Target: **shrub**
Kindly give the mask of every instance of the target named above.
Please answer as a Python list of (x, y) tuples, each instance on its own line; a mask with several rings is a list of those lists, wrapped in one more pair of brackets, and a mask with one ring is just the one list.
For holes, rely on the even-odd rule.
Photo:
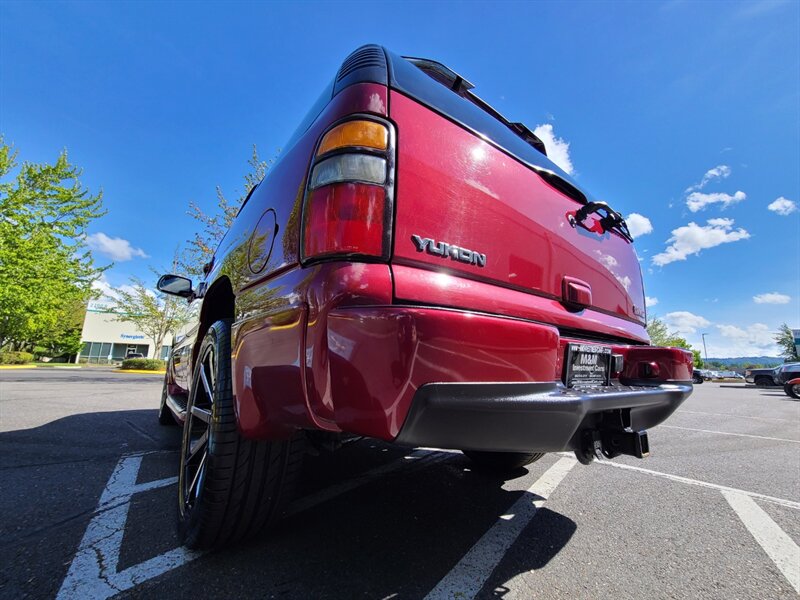
[(0, 364), (17, 365), (32, 362), (34, 358), (33, 354), (26, 352), (9, 351), (7, 352), (0, 352)]
[(165, 369), (165, 361), (157, 359), (132, 358), (123, 360), (121, 366), (122, 369), (159, 371)]

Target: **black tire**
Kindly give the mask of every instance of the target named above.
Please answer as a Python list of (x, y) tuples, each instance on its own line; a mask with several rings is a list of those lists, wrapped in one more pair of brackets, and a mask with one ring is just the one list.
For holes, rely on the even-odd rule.
[(238, 431), (234, 409), (231, 374), (230, 319), (213, 323), (202, 342), (194, 370), (183, 434), (178, 491), (178, 526), (180, 541), (189, 548), (202, 549), (223, 546), (259, 534), (280, 515), (291, 495), (303, 458), (302, 438), (298, 435), (289, 440), (273, 441), (254, 441), (243, 438)]
[(755, 385), (758, 387), (770, 387), (774, 385), (774, 383), (770, 378), (766, 377), (757, 377), (755, 380)]
[(698, 374), (693, 374), (693, 383), (698, 384), (703, 384), (704, 380), (702, 376)]
[(166, 403), (168, 388), (168, 373), (167, 373), (163, 382), (162, 391), (158, 416), (158, 421), (160, 425), (167, 426), (177, 426), (178, 424), (171, 410), (167, 407)]
[(462, 452), (472, 461), (477, 468), (484, 470), (501, 473), (515, 470), (537, 461), (544, 456), (544, 453), (526, 453), (504, 452), (496, 452), (464, 450)]
[(789, 396), (796, 399), (800, 399), (800, 384), (795, 384), (793, 385), (788, 383), (784, 385), (784, 392)]

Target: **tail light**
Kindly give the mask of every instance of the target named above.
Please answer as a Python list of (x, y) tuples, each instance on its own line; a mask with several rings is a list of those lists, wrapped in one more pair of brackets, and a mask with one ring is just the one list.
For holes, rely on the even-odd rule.
[(310, 170), (304, 199), (301, 244), (301, 261), (305, 263), (312, 260), (353, 256), (371, 259), (388, 259), (391, 243), (395, 150), (393, 126), (389, 123), (369, 116), (358, 115), (335, 125), (325, 133), (318, 144)]

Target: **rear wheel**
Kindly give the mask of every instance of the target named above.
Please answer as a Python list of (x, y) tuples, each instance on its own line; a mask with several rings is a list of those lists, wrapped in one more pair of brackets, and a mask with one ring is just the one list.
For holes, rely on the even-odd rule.
[(773, 381), (769, 378), (765, 377), (759, 377), (755, 379), (755, 385), (758, 387), (768, 387), (773, 385)]
[(202, 342), (194, 370), (184, 426), (179, 479), (179, 509), (178, 522), (180, 538), (189, 548), (206, 548), (222, 546), (257, 534), (278, 517), (290, 496), (302, 461), (303, 451), (301, 437), (279, 441), (254, 441), (243, 438), (238, 431), (234, 411), (231, 376), (230, 320), (213, 323)]
[(537, 461), (544, 456), (544, 453), (527, 453), (499, 452), (479, 451), (463, 450), (462, 452), (474, 463), (477, 468), (495, 472), (506, 472), (515, 470)]
[(788, 383), (784, 385), (784, 390), (787, 395), (791, 397), (796, 399), (800, 399), (800, 384), (790, 384)]

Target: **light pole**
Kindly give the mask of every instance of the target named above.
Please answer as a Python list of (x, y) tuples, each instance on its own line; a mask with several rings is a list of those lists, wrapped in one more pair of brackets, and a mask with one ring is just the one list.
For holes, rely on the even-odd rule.
[(705, 364), (708, 360), (707, 353), (706, 345), (705, 336), (709, 334), (705, 333), (702, 333), (701, 335), (703, 343), (704, 349), (704, 361), (703, 366), (705, 369)]

